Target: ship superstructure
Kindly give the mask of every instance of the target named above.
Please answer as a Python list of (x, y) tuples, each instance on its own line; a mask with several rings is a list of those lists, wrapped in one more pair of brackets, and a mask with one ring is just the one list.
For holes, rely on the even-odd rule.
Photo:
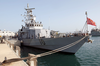
[[(29, 6), (27, 3), (27, 8), (24, 9), (27, 11), (26, 15), (24, 15), (25, 19), (24, 23), (25, 21), (25, 26), (22, 26), (22, 29), (20, 29), (18, 34), (20, 35), (19, 39), (25, 38), (23, 39), (30, 38), (31, 40), (31, 38), (35, 39), (40, 38), (44, 38), (42, 37), (46, 38), (50, 38), (50, 30), (46, 29), (43, 29), (43, 25), (42, 22), (36, 22), (35, 19), (36, 21), (36, 16), (32, 15), (32, 9), (36, 9), (34, 8), (29, 8)], [(22, 21), (23, 21), (23, 20), (22, 19)]]

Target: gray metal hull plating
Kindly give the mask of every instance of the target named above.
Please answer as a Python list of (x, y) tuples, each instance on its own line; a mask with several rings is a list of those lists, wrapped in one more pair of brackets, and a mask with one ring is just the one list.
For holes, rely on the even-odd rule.
[[(68, 45), (76, 41), (81, 39), (82, 38), (84, 37), (82, 35), (81, 37), (79, 36), (77, 37), (71, 37), (57, 38), (49, 38), (35, 39), (23, 39), (23, 45), (33, 47), (39, 48), (43, 49), (52, 50), (62, 47), (66, 45)], [(86, 37), (81, 41), (75, 45), (69, 48), (62, 51), (60, 52), (72, 53), (73, 53), (73, 54), (77, 52), (80, 47), (87, 41), (88, 36)]]
[(94, 36), (100, 36), (100, 31), (91, 31), (91, 35)]

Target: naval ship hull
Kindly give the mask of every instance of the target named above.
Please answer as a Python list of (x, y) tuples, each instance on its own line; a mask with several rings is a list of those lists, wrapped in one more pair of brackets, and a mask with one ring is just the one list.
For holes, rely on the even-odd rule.
[(94, 29), (96, 30), (91, 30), (91, 34), (89, 35), (96, 36), (100, 36), (100, 30), (98, 29)]
[[(85, 36), (80, 36), (82, 37), (78, 36), (76, 37), (70, 37), (56, 38), (49, 38), (35, 39), (23, 39), (22, 42), (23, 40), (23, 45), (26, 46), (38, 48), (43, 49), (52, 50), (62, 47), (66, 45), (68, 45), (74, 42), (79, 40)], [(68, 53), (75, 54), (82, 45), (87, 41), (88, 37), (89, 36), (86, 37), (81, 41), (75, 45), (69, 48), (62, 51), (59, 52), (64, 52)]]
[(100, 33), (91, 33), (90, 35), (93, 37), (98, 36), (100, 36)]

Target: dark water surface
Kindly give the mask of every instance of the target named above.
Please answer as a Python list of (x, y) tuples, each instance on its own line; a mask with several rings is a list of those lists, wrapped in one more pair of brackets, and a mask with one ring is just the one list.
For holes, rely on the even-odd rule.
[[(38, 58), (37, 61), (38, 59), (38, 66), (100, 66), (100, 37), (91, 37), (91, 38), (93, 41), (93, 43), (86, 43), (75, 53), (77, 54), (71, 55), (61, 53), (57, 53), (50, 55)], [(47, 51), (43, 50), (42, 50), (29, 47), (22, 47), (21, 50), (21, 56), (24, 57), (28, 56), (28, 53), (39, 54)]]

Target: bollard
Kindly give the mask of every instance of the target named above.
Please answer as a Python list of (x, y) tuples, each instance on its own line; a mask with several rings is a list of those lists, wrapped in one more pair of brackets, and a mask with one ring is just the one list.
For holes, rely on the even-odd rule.
[(16, 46), (16, 53), (20, 58), (20, 47), (18, 46)]
[[(29, 62), (29, 66), (37, 66), (37, 57), (33, 58), (30, 58)], [(33, 54), (29, 54), (29, 56), (36, 56)]]
[(18, 57), (19, 55), (18, 50), (16, 50), (16, 53)]
[(9, 43), (8, 46), (10, 47)]
[(9, 42), (9, 46), (11, 49), (11, 44)]
[(7, 43), (6, 43), (7, 45), (9, 44)]
[(31, 59), (30, 64), (31, 62), (31, 66), (37, 66), (37, 58), (32, 58), (34, 59)]
[(2, 42), (5, 43), (4, 39), (2, 39)]
[(14, 44), (11, 44), (11, 49), (14, 50)]

